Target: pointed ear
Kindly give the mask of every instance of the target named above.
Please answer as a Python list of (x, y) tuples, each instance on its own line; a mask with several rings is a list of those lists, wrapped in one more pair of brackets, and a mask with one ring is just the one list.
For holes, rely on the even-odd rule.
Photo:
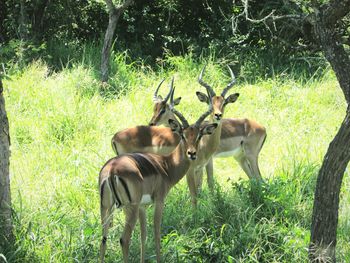
[(174, 100), (174, 105), (178, 105), (180, 103), (181, 99), (181, 97), (179, 97)]
[(239, 95), (239, 93), (235, 93), (230, 95), (225, 99), (224, 105), (231, 103), (233, 103), (238, 99)]
[(207, 95), (201, 92), (197, 91), (196, 94), (199, 100), (199, 101), (204, 102), (208, 104), (209, 104), (209, 99)]
[(182, 128), (180, 124), (176, 120), (170, 119), (169, 118), (168, 122), (172, 131), (175, 132), (179, 133), (180, 134), (182, 130)]
[(210, 123), (212, 124), (208, 124), (206, 125), (202, 128), (200, 133), (202, 134), (200, 135), (208, 135), (212, 134), (217, 127), (219, 125), (216, 123)]

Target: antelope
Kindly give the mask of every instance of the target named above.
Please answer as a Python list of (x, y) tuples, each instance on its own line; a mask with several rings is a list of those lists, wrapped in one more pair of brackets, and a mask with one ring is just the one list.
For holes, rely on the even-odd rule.
[[(255, 121), (249, 119), (225, 118), (221, 120), (222, 126), (219, 146), (213, 155), (214, 158), (224, 158), (232, 156), (239, 164), (248, 177), (252, 180), (262, 181), (262, 178), (258, 163), (258, 157), (266, 138), (266, 128)], [(159, 99), (158, 95), (159, 85), (153, 96), (154, 105), (153, 114), (149, 125), (163, 125), (167, 126), (167, 118), (175, 118), (175, 116), (170, 110), (166, 100)], [(206, 166), (207, 178), (207, 182), (210, 189), (213, 190), (214, 185), (213, 170), (213, 160), (211, 157)], [(204, 67), (198, 79), (200, 85), (210, 89), (212, 94), (212, 87), (205, 83), (202, 79), (205, 69)], [(198, 99), (202, 102), (208, 103), (208, 97), (204, 94), (200, 92), (196, 92)], [(166, 144), (168, 137), (163, 136), (164, 140), (159, 144)], [(232, 80), (234, 77), (232, 70), (228, 67)]]
[[(125, 153), (141, 152), (154, 153), (164, 155), (171, 153), (181, 140), (177, 133), (173, 133), (169, 127), (152, 126), (144, 126), (142, 125), (125, 129), (116, 133), (113, 137), (111, 141), (112, 148), (117, 155)], [(154, 100), (156, 100), (160, 103), (162, 108), (165, 108), (164, 112), (160, 108), (158, 115), (163, 117), (161, 118), (166, 120), (167, 126), (169, 126), (168, 121), (170, 119), (177, 120), (176, 116), (170, 109), (170, 105), (167, 103), (173, 91), (173, 80), (168, 94), (163, 100), (161, 96), (157, 95), (158, 91), (164, 80), (162, 80), (159, 84), (154, 95)], [(181, 97), (172, 101), (174, 106), (180, 104)], [(157, 116), (153, 119), (157, 120)], [(165, 115), (169, 117), (164, 118)]]
[(186, 177), (191, 196), (191, 200), (193, 207), (197, 207), (197, 199), (198, 191), (201, 187), (202, 183), (202, 178), (203, 170), (207, 165), (219, 147), (222, 129), (222, 119), (226, 105), (230, 104), (235, 102), (239, 96), (239, 93), (234, 93), (230, 95), (225, 98), (227, 92), (232, 88), (235, 83), (235, 78), (230, 68), (231, 77), (231, 81), (223, 90), (221, 95), (217, 95), (211, 87), (202, 80), (203, 72), (204, 74), (205, 66), (201, 72), (198, 80), (201, 85), (205, 87), (208, 95), (200, 92), (196, 93), (200, 101), (205, 101), (212, 109), (212, 110), (209, 116), (210, 122), (217, 123), (218, 126), (211, 136), (203, 138), (202, 142), (199, 146), (199, 153), (196, 160), (192, 163), (186, 175)]
[(149, 153), (132, 153), (120, 155), (109, 160), (102, 168), (99, 175), (100, 208), (103, 231), (103, 235), (100, 247), (100, 260), (104, 263), (108, 230), (110, 223), (112, 213), (115, 208), (123, 208), (125, 215), (125, 226), (120, 241), (124, 262), (128, 262), (129, 246), (132, 233), (138, 218), (140, 222), (141, 236), (141, 262), (145, 262), (146, 220), (145, 207), (149, 204), (154, 203), (155, 207), (154, 216), (154, 235), (156, 246), (156, 258), (159, 263), (161, 258), (160, 247), (160, 228), (165, 198), (172, 187), (182, 179), (189, 168), (192, 162), (196, 160), (200, 142), (202, 137), (204, 138), (213, 133), (218, 125), (215, 123), (201, 125), (202, 121), (211, 113), (211, 107), (204, 113), (199, 118), (194, 124), (190, 125), (181, 113), (174, 109), (174, 103), (173, 98), (174, 90), (172, 90), (170, 105), (170, 109), (178, 118), (182, 124), (172, 119), (168, 120), (171, 131), (178, 134), (180, 141), (172, 152), (168, 155), (160, 155)]

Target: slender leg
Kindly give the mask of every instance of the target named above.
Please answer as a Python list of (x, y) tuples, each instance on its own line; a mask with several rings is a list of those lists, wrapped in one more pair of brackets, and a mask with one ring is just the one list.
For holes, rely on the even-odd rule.
[(214, 188), (214, 184), (213, 171), (213, 158), (210, 158), (209, 161), (206, 166), (207, 179), (207, 183), (210, 190), (212, 192)]
[(202, 168), (195, 170), (195, 181), (196, 189), (197, 193), (200, 193), (202, 189), (203, 179), (203, 170)]
[(146, 217), (145, 208), (142, 206), (140, 206), (139, 209), (139, 219), (140, 223), (141, 241), (141, 256), (140, 261), (141, 263), (145, 262), (145, 245), (147, 233), (147, 228)]
[(122, 236), (120, 240), (121, 245), (123, 253), (123, 259), (124, 263), (128, 263), (129, 248), (131, 237), (132, 232), (135, 226), (139, 213), (139, 206), (137, 205), (130, 205), (124, 208), (125, 218), (125, 225)]
[(111, 213), (112, 211), (102, 206), (101, 209), (101, 218), (103, 231), (101, 244), (100, 247), (100, 262), (103, 263), (107, 246), (107, 240), (109, 225), (110, 227)]
[(164, 202), (162, 201), (156, 201), (155, 203), (154, 222), (154, 236), (156, 247), (156, 253), (157, 263), (160, 263), (161, 259), (160, 244), (160, 229), (161, 225), (162, 217), (164, 206)]
[(187, 172), (186, 176), (187, 182), (189, 189), (191, 197), (192, 206), (195, 208), (197, 207), (197, 191), (195, 179), (195, 173), (193, 169), (191, 169)]
[(245, 144), (243, 144), (243, 148), (245, 161), (246, 165), (250, 171), (250, 174), (251, 178), (249, 179), (253, 179), (257, 181), (257, 182), (261, 182), (263, 180), (262, 179), (258, 165), (258, 158), (257, 160), (258, 153), (254, 150), (255, 148), (253, 144), (253, 146), (247, 143)]
[(258, 164), (258, 157), (255, 155), (249, 155), (246, 157), (250, 165), (254, 179), (258, 181), (258, 182), (262, 182), (263, 181)]
[(246, 174), (249, 178), (250, 180), (254, 179), (254, 177), (251, 170), (248, 162), (245, 156), (241, 156), (238, 158), (236, 158), (237, 161)]
[[(250, 173), (252, 177), (251, 179), (255, 179), (259, 183), (263, 181), (262, 178), (258, 165), (258, 156), (260, 149), (261, 146), (264, 141), (265, 137), (260, 137), (259, 140), (254, 140), (255, 143), (252, 144), (248, 142), (243, 144), (243, 150), (247, 165), (249, 167)], [(255, 148), (258, 144), (259, 148)]]

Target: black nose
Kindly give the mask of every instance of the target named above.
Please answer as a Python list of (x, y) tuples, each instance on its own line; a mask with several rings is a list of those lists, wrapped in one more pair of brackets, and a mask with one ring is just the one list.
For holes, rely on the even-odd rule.
[(191, 160), (195, 160), (196, 158), (196, 152), (187, 151), (188, 156)]
[(155, 123), (151, 122), (150, 121), (149, 126), (155, 126)]
[(214, 113), (215, 117), (216, 120), (220, 120), (222, 118), (222, 114), (218, 114), (216, 113), (215, 115)]

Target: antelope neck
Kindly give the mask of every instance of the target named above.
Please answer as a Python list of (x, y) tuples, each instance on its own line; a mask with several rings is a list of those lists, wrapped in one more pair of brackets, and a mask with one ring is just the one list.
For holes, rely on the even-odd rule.
[(177, 183), (182, 179), (189, 168), (190, 164), (190, 160), (188, 158), (185, 153), (186, 152), (185, 145), (182, 139), (179, 143), (174, 150), (170, 155), (166, 156), (167, 170), (171, 184), (171, 185), (175, 185)]
[(218, 148), (220, 141), (222, 126), (222, 118), (219, 122), (215, 122), (214, 118), (211, 115), (210, 120), (210, 122), (214, 123), (214, 122), (218, 124), (217, 128), (214, 130), (213, 134), (210, 135), (209, 139), (211, 146), (212, 146), (216, 149), (215, 150)]

